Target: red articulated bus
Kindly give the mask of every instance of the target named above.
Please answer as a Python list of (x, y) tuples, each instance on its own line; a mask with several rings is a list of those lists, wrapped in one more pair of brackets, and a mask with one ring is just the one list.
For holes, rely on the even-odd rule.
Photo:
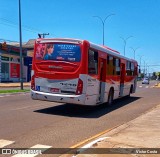
[(121, 97), (128, 96), (132, 93), (134, 93), (136, 89), (138, 70), (138, 64), (135, 60), (122, 56), (119, 52), (105, 46), (97, 45), (85, 40), (58, 38), (49, 39), (39, 38), (35, 42), (31, 76), (31, 95), (32, 99), (36, 99), (57, 102), (69, 103), (85, 105), (97, 105), (108, 102), (108, 104), (112, 104), (113, 100)]

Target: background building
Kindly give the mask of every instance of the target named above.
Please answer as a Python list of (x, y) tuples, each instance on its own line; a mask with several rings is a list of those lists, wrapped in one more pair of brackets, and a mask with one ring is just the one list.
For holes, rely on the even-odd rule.
[[(19, 82), (20, 80), (20, 47), (18, 42), (5, 42), (5, 41), (0, 43), (0, 82)], [(26, 82), (30, 81), (31, 73), (32, 57), (33, 53), (34, 41), (36, 40), (30, 40), (26, 43), (23, 43), (22, 46), (23, 65), (23, 81)]]

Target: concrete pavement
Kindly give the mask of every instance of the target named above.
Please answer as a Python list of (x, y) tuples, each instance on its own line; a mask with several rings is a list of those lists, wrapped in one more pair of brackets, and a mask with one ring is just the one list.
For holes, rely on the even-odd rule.
[[(112, 130), (91, 141), (80, 146), (77, 145), (77, 152), (74, 152), (74, 154), (65, 154), (60, 157), (91, 157), (105, 157), (103, 156), (112, 157), (129, 157), (133, 156), (140, 157), (158, 157), (160, 154), (160, 105), (159, 105), (154, 108), (146, 113), (135, 119)], [(87, 155), (87, 151), (91, 152), (91, 155), (89, 152)], [(95, 149), (90, 149), (90, 148), (94, 148)], [(141, 151), (139, 151), (140, 149), (141, 147)], [(130, 148), (132, 149), (127, 149)], [(98, 152), (97, 154), (95, 153)], [(132, 153), (127, 153), (130, 152)]]

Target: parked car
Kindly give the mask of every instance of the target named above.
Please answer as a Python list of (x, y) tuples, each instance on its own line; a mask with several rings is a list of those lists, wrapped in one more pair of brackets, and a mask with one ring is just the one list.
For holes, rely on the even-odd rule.
[(144, 79), (143, 77), (142, 84), (149, 84), (149, 79), (150, 78), (146, 77)]

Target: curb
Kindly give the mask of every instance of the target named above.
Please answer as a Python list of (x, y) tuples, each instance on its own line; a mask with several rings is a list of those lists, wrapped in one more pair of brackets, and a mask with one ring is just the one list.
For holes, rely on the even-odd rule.
[(81, 148), (82, 147), (87, 144), (91, 144), (89, 143), (92, 142), (95, 140), (99, 140), (100, 137), (113, 130), (121, 126), (121, 125), (125, 125), (123, 124), (125, 123), (118, 125), (112, 128), (108, 129), (93, 136), (89, 138), (74, 145), (68, 148), (73, 150), (68, 151), (58, 157), (67, 157), (65, 156), (69, 154), (72, 155), (76, 155), (74, 154), (78, 155), (79, 153), (78, 152)]
[[(21, 86), (20, 82), (16, 82), (18, 83), (0, 83), (0, 88), (9, 88), (20, 87)], [(30, 83), (29, 82), (25, 83), (27, 82), (23, 83), (23, 87), (30, 87)]]
[(69, 148), (80, 148), (78, 147), (82, 146), (87, 143), (91, 142), (91, 141), (96, 139), (97, 138), (98, 138), (103, 135), (109, 132), (114, 129), (118, 128), (119, 126), (124, 125), (122, 124), (120, 125), (118, 125), (112, 128), (108, 129), (93, 136), (89, 138), (74, 145)]
[(160, 83), (158, 83), (154, 85), (155, 86), (153, 87), (160, 88)]

